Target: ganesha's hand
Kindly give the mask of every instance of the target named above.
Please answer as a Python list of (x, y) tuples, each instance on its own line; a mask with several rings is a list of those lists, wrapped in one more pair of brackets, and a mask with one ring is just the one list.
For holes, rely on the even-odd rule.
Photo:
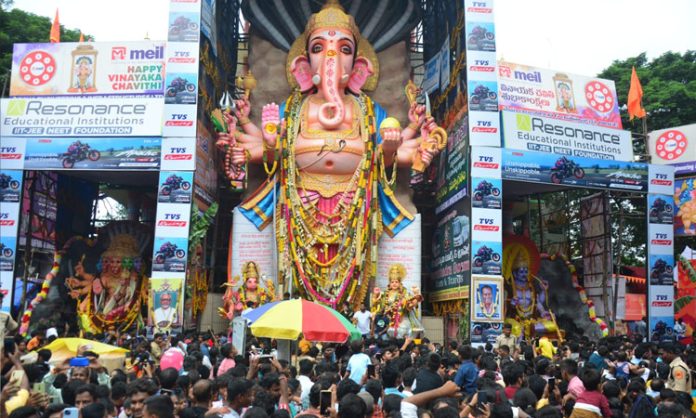
[(245, 148), (237, 145), (231, 148), (229, 152), (231, 152), (231, 160), (234, 165), (240, 166), (248, 162), (248, 153)]
[(402, 142), (401, 133), (400, 128), (381, 128), (380, 132), (382, 139), (382, 148), (385, 155), (389, 155), (397, 151)]
[(224, 151), (226, 147), (233, 146), (236, 144), (236, 131), (228, 131), (232, 133), (217, 133), (217, 140), (215, 144), (219, 150)]
[(264, 106), (262, 110), (262, 131), (264, 140), (267, 146), (271, 148), (275, 147), (280, 128), (281, 130), (280, 121), (279, 106), (273, 102)]
[(239, 120), (242, 125), (249, 122), (249, 116), (251, 108), (248, 98), (243, 97), (243, 98), (235, 101), (235, 107), (233, 111), (235, 115)]
[(238, 117), (234, 115), (233, 115), (228, 111), (226, 111), (222, 113), (224, 119), (227, 126), (227, 132), (233, 132), (237, 129), (236, 128)]
[(411, 125), (416, 125), (419, 127), (422, 125), (425, 119), (425, 113), (426, 109), (424, 105), (420, 105), (416, 102), (413, 102), (410, 106), (408, 112), (408, 118)]

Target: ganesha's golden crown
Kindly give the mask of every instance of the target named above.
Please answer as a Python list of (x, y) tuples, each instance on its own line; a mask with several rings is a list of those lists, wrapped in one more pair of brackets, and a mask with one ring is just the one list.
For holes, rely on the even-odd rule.
[(325, 29), (329, 28), (338, 29), (343, 29), (351, 32), (357, 41), (360, 37), (359, 29), (355, 23), (354, 18), (350, 15), (345, 13), (338, 0), (328, 0), (327, 2), (319, 12), (312, 15), (308, 21), (306, 27), (305, 32), (308, 36), (317, 29)]

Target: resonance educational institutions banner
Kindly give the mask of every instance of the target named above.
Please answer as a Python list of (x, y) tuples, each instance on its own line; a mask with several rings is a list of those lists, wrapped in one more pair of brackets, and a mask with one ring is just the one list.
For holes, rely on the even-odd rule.
[(652, 159), (652, 163), (657, 164), (671, 165), (675, 167), (675, 175), (687, 175), (696, 173), (696, 124), (687, 125), (650, 132), (649, 135), (649, 151)]
[(498, 61), (498, 89), (500, 96), (497, 101), (501, 110), (525, 110), (556, 119), (618, 129), (622, 128), (614, 81), (564, 73), (551, 70)]
[(1, 99), (0, 134), (4, 137), (61, 136), (65, 137), (86, 136), (160, 136), (162, 132), (162, 125), (161, 121), (164, 104), (161, 97), (92, 97), (88, 98), (76, 97), (35, 97)]
[(536, 115), (506, 110), (502, 112), (503, 135), (505, 148), (535, 151), (577, 157), (624, 161), (630, 162), (634, 161), (631, 133), (626, 131), (563, 121)]
[(10, 96), (118, 95), (151, 95), (162, 96), (164, 89), (165, 51), (165, 41), (148, 41), (134, 42), (45, 43), (31, 44), (14, 44)]

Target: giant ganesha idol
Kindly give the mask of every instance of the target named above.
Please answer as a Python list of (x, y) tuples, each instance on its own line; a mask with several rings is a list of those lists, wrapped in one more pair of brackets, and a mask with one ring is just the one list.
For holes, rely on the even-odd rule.
[(408, 114), (410, 124), (404, 129), (364, 92), (376, 89), (379, 67), (376, 55), (369, 42), (363, 38), (353, 18), (335, 1), (324, 6), (321, 11), (310, 16), (303, 33), (294, 42), (287, 55), (286, 74), (294, 90), (288, 99), (279, 106), (273, 103), (263, 106), (260, 129), (248, 119), (250, 104), (245, 98), (236, 102), (235, 116), (226, 115), (229, 124), (241, 127), (243, 132), (219, 135), (219, 140), (232, 145), (233, 163), (241, 165), (248, 161), (265, 164), (268, 180), (241, 205), (241, 213), (261, 230), (274, 221), (279, 261), (280, 283), (293, 283), (303, 297), (337, 307), (347, 301), (354, 306), (363, 300), (376, 274), (378, 240), (383, 231), (393, 237), (412, 222), (413, 218), (395, 198), (393, 187), (398, 167), (427, 166), (438, 152), (433, 135), (440, 129), (425, 112), (425, 107), (412, 102)]

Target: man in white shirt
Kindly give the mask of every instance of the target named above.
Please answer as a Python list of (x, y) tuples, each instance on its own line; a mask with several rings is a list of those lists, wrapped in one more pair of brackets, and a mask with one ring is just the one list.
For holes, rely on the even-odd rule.
[(353, 353), (348, 362), (347, 367), (347, 371), (349, 375), (349, 378), (359, 385), (361, 385), (363, 377), (367, 372), (367, 368), (371, 361), (370, 357), (362, 352), (363, 348), (363, 340), (356, 340), (351, 343), (351, 349)]
[(371, 312), (366, 310), (366, 304), (362, 303), (359, 311), (358, 311), (353, 314), (353, 322), (356, 324), (357, 328), (364, 338), (370, 337), (371, 329), (371, 322), (372, 316)]
[(159, 302), (160, 300), (160, 307), (154, 310), (155, 324), (157, 328), (167, 328), (178, 323), (178, 318), (176, 308), (171, 306), (172, 300), (172, 293), (168, 292), (164, 292), (160, 294)]
[(313, 373), (314, 363), (308, 359), (304, 359), (299, 361), (299, 373), (298, 380), (301, 386), (301, 399), (304, 410), (309, 409), (310, 404), (309, 400), (309, 396), (311, 389), (314, 384), (311, 378)]

